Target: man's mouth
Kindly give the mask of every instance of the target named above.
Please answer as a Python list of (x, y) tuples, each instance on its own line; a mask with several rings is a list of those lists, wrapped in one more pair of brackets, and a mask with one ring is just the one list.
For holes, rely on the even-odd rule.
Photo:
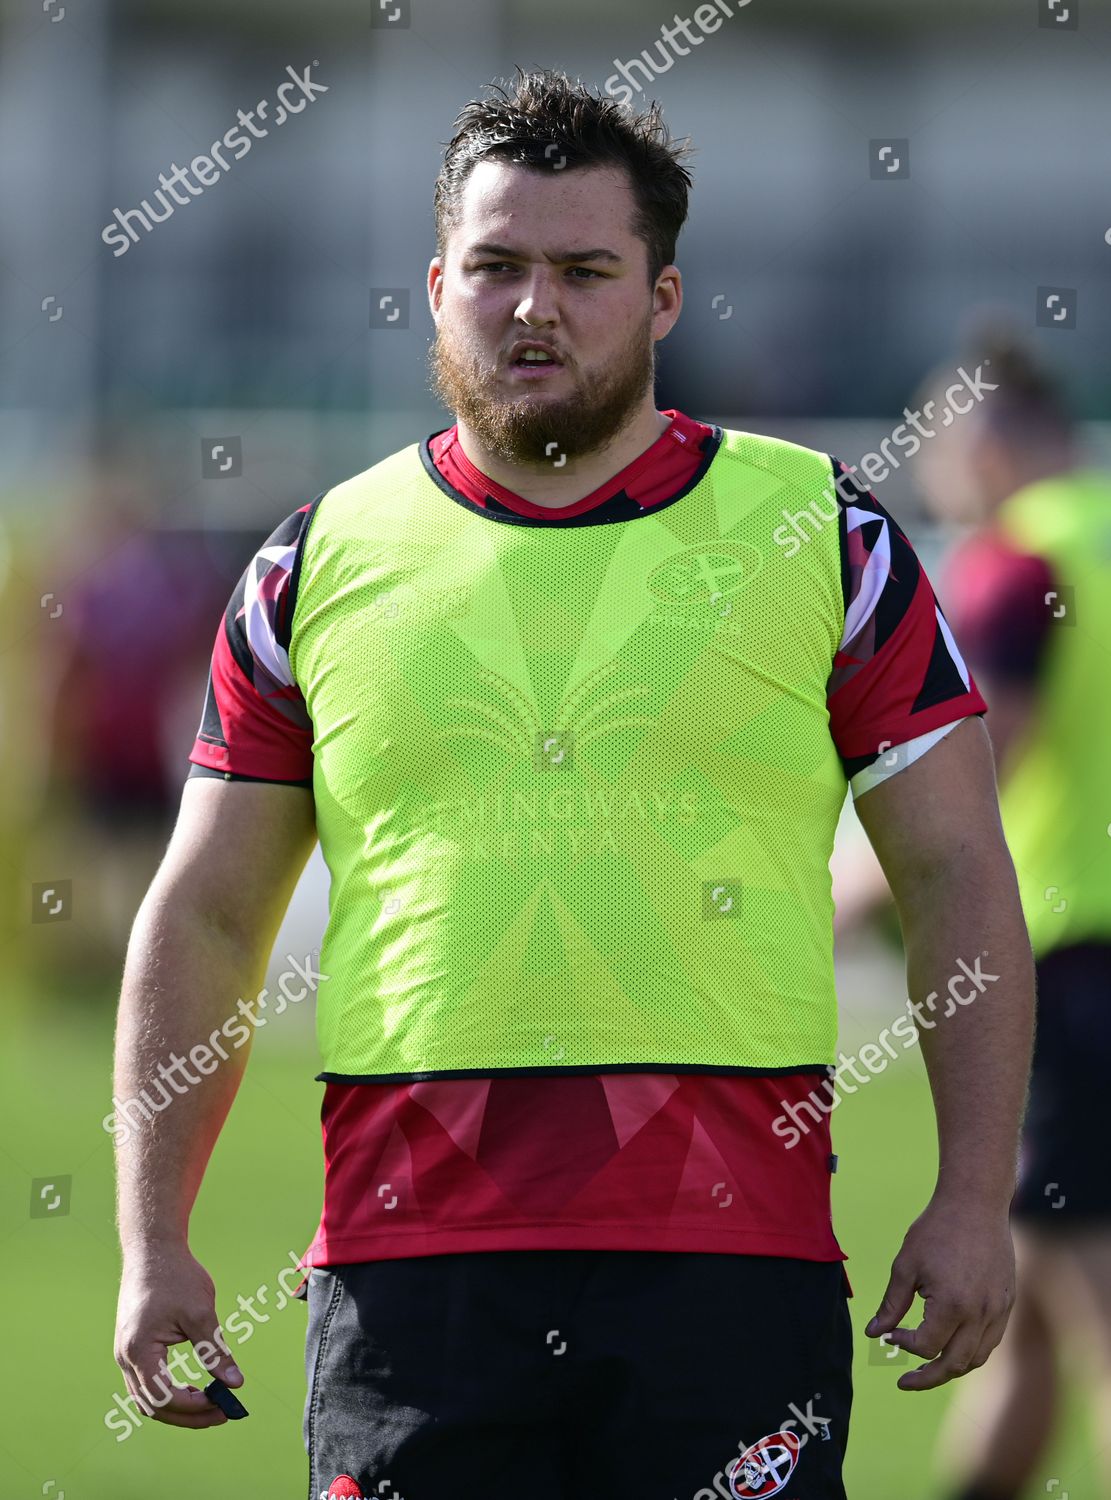
[(522, 380), (527, 383), (542, 381), (553, 378), (565, 368), (560, 364), (553, 362), (514, 362), (510, 366), (514, 380)]
[(554, 369), (562, 368), (562, 362), (553, 349), (538, 342), (520, 341), (514, 347), (510, 355), (510, 363), (513, 369), (531, 371), (550, 371)]

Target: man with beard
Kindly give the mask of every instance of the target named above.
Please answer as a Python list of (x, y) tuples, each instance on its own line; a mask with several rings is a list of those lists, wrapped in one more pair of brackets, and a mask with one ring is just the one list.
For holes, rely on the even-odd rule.
[[(117, 1096), (131, 1098), (164, 1049), (204, 1037), (257, 982), (291, 890), (318, 835), (332, 878), (318, 995), (326, 1172), (322, 1220), (308, 1251), (305, 1436), (312, 1497), (457, 1493), (520, 1497), (773, 1495), (790, 1483), (792, 1500), (840, 1498), (851, 1395), (849, 1289), (831, 1222), (829, 1113), (813, 1104), (836, 1061), (829, 853), (848, 786), (898, 897), (908, 944), (910, 991), (939, 1113), (938, 1189), (906, 1236), (870, 1332), (928, 1360), (898, 1383), (927, 1390), (983, 1362), (1001, 1337), (1014, 1292), (1007, 1214), (1030, 1048), (1031, 968), (1012, 867), (1002, 839), (980, 698), (907, 539), (871, 494), (829, 455), (654, 407), (654, 354), (682, 308), (675, 248), (691, 180), (654, 107), (640, 116), (555, 72), (534, 72), (462, 110), (436, 186), (437, 253), (429, 267), (433, 382), (456, 421), (328, 491), (281, 524), (251, 561), (221, 624), (180, 820), (128, 949), (117, 1055)], [(201, 1393), (180, 1388), (159, 1408), (145, 1396), (174, 1337), (219, 1341), (213, 1282), (187, 1249), (188, 1212), (245, 1064), (244, 1048), (120, 1147), (120, 1227), (124, 1256), (116, 1355), (147, 1414), (187, 1427), (227, 1420)], [(975, 1005), (933, 1003), (987, 953)], [(920, 1326), (897, 1328), (919, 1291), (927, 1302)], [(243, 1377), (217, 1355), (210, 1367), (236, 1386)]]

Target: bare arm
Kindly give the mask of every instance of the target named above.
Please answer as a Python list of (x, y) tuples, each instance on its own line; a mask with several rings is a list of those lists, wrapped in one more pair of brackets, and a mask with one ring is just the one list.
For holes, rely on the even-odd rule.
[(136, 916), (126, 958), (116, 1032), (114, 1091), (117, 1108), (107, 1122), (116, 1138), (118, 1217), (123, 1263), (115, 1356), (142, 1411), (177, 1426), (209, 1426), (228, 1420), (203, 1395), (173, 1384), (164, 1364), (168, 1346), (190, 1339), (205, 1366), (240, 1384), (235, 1366), (216, 1352), (206, 1358), (197, 1341), (221, 1349), (213, 1283), (188, 1250), (188, 1220), (209, 1159), (243, 1076), (255, 1027), (249, 1022), (278, 927), (315, 840), (312, 792), (305, 787), (197, 778), (185, 782), (179, 816), (163, 862)]
[[(873, 849), (858, 848), (832, 866), (835, 906), (834, 930), (837, 937), (852, 933), (890, 905), (892, 897), (887, 879)], [(990, 678), (980, 673), (977, 680), (991, 711), (986, 726), (993, 752), (997, 778), (1001, 786), (1005, 785), (1015, 747), (1026, 733), (1036, 712), (1036, 691), (1031, 685)]]
[[(907, 1232), (879, 1312), (866, 1331), (931, 1360), (899, 1380), (902, 1389), (928, 1389), (982, 1364), (1001, 1339), (1014, 1297), (1014, 1259), (1007, 1213), (1015, 1184), (1018, 1138), (1030, 1067), (1034, 1009), (1033, 964), (1013, 867), (1000, 826), (990, 743), (981, 719), (964, 722), (916, 763), (858, 799), (857, 810), (896, 899), (907, 956), (908, 986), (935, 1105), (939, 1151), (938, 1181), (929, 1205)], [(915, 1330), (896, 1327), (910, 1308), (917, 1290), (925, 1300), (923, 1323)]]

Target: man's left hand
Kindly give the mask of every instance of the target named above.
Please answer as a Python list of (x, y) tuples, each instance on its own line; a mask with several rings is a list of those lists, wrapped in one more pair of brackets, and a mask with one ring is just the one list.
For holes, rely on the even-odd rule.
[[(879, 1309), (865, 1330), (867, 1337), (887, 1336), (887, 1342), (929, 1361), (898, 1378), (900, 1390), (933, 1389), (984, 1364), (1002, 1338), (1015, 1297), (1015, 1260), (1007, 1210), (989, 1212), (976, 1203), (940, 1201), (936, 1196), (909, 1229), (892, 1267), (890, 1279)], [(917, 1291), (926, 1303), (923, 1319), (917, 1329), (897, 1326), (911, 1307)]]

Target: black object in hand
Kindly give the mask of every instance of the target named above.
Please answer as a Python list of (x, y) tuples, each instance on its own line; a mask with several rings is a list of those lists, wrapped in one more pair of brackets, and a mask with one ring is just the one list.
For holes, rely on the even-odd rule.
[(204, 1389), (204, 1393), (209, 1400), (223, 1411), (231, 1421), (249, 1416), (248, 1411), (224, 1382), (218, 1378), (214, 1378)]

